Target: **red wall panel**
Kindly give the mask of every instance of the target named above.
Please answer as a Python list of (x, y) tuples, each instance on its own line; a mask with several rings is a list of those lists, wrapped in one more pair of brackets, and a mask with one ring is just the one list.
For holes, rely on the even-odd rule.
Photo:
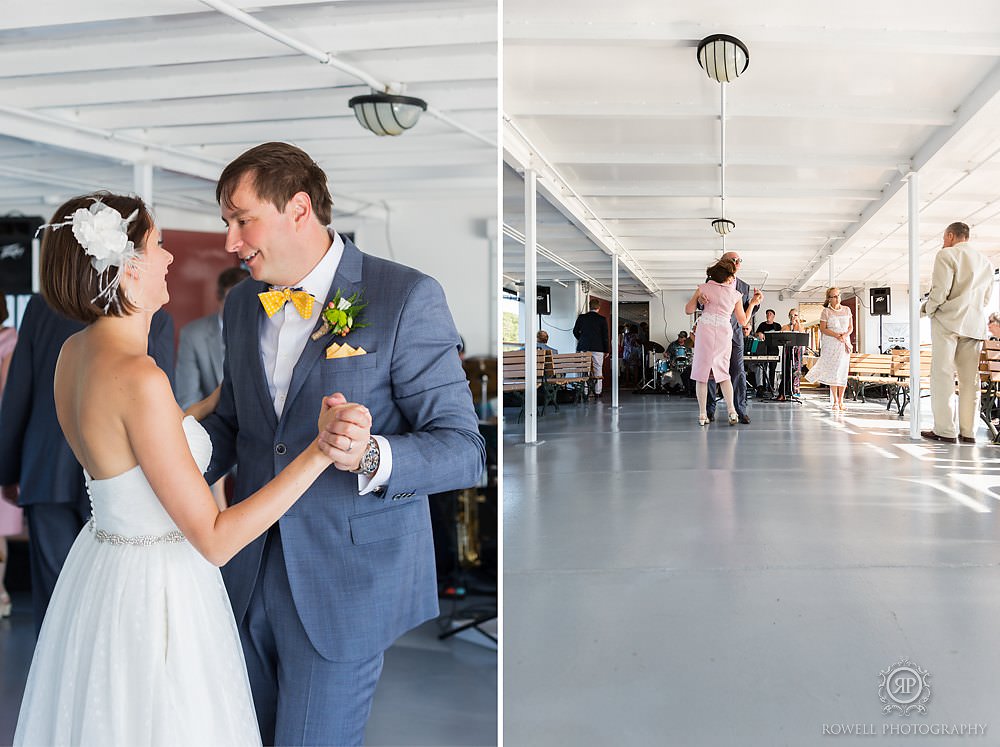
[(225, 234), (164, 229), (162, 235), (164, 246), (174, 257), (167, 278), (170, 301), (164, 308), (172, 315), (175, 326), (175, 342), (181, 328), (189, 322), (213, 312), (217, 309), (216, 286), (218, 275), (225, 269), (239, 265), (238, 258), (224, 250)]

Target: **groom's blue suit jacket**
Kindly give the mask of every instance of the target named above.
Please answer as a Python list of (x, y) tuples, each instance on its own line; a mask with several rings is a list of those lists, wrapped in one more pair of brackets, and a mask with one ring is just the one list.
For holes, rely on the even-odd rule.
[[(478, 485), (486, 458), (468, 385), (456, 350), (460, 340), (439, 283), (415, 270), (362, 253), (347, 239), (327, 303), (339, 287), (345, 297), (360, 289), (369, 303), (360, 320), (369, 324), (341, 340), (367, 351), (367, 355), (336, 359), (324, 357), (331, 336), (308, 342), (295, 367), (281, 418), (276, 418), (263, 369), (259, 343), (261, 320), (266, 317), (256, 294), (268, 288), (262, 283), (248, 280), (231, 290), (224, 309), (225, 363), (221, 396), (217, 411), (203, 422), (212, 437), (214, 455), (207, 476), (211, 483), (237, 462), (236, 501), (243, 500), (268, 482), (315, 438), (322, 397), (337, 392), (371, 410), (373, 434), (387, 437), (392, 451), (392, 476), (380, 494), (358, 495), (358, 476), (330, 467), (280, 520), (279, 527), (290, 586), (299, 617), (316, 651), (331, 661), (365, 660), (386, 649), (401, 633), (438, 614), (436, 576), (427, 494)], [(243, 621), (260, 567), (265, 539), (261, 536), (222, 569), (237, 620)]]

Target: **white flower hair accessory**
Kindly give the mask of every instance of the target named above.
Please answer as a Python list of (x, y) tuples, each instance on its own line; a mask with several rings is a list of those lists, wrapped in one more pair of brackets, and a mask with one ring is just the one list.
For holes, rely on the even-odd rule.
[[(138, 208), (125, 218), (115, 209), (105, 204), (98, 198), (93, 198), (93, 203), (87, 208), (79, 208), (70, 216), (64, 216), (64, 222), (42, 225), (37, 231), (49, 227), (55, 230), (68, 225), (72, 226), (72, 233), (87, 255), (91, 257), (91, 264), (98, 276), (98, 295), (91, 301), (98, 303), (103, 300), (105, 314), (113, 303), (117, 306), (117, 294), (123, 269), (127, 267), (138, 267), (138, 254), (132, 241), (127, 238), (128, 226), (138, 215)], [(114, 265), (118, 270), (112, 275), (105, 277), (104, 272)]]

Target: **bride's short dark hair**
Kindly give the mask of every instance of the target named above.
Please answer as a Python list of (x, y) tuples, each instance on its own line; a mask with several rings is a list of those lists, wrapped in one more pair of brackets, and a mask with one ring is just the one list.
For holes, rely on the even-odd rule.
[[(42, 296), (51, 307), (68, 318), (88, 324), (103, 316), (125, 316), (138, 310), (127, 299), (121, 285), (116, 289), (106, 310), (105, 305), (98, 297), (101, 287), (97, 271), (92, 266), (90, 257), (74, 236), (72, 225), (58, 227), (48, 226), (43, 233), (40, 256), (40, 288)], [(55, 211), (50, 223), (55, 224), (63, 223), (79, 208), (89, 209), (96, 199), (119, 212), (125, 218), (137, 210), (137, 215), (127, 226), (127, 238), (132, 241), (137, 252), (142, 252), (145, 239), (155, 222), (141, 198), (101, 191), (72, 198)], [(118, 272), (118, 267), (112, 264), (100, 274), (106, 286), (108, 279)]]

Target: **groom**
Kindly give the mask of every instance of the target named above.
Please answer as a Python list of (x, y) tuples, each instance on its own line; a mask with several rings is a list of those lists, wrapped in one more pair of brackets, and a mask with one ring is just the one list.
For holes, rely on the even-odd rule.
[[(225, 376), (217, 411), (203, 422), (212, 437), (214, 456), (206, 477), (211, 484), (237, 462), (236, 502), (257, 491), (313, 440), (322, 399), (356, 403), (321, 436), (321, 447), (335, 462), (270, 531), (243, 550), (223, 570), (242, 640), (264, 745), (361, 745), (385, 651), (399, 635), (438, 614), (435, 566), (427, 494), (472, 486), (480, 480), (485, 456), (468, 385), (456, 351), (460, 341), (439, 283), (417, 271), (364, 253), (330, 229), (332, 203), (324, 172), (300, 148), (269, 142), (247, 151), (225, 168), (216, 190), (227, 232), (226, 249), (246, 264), (253, 278), (233, 289), (224, 308)], [(366, 304), (349, 334), (315, 336), (321, 313), (339, 290), (342, 298), (359, 292)], [(301, 289), (316, 298), (310, 310), (308, 298), (282, 289)], [(335, 343), (363, 351), (347, 358)], [(279, 296), (258, 297), (274, 286)]]

